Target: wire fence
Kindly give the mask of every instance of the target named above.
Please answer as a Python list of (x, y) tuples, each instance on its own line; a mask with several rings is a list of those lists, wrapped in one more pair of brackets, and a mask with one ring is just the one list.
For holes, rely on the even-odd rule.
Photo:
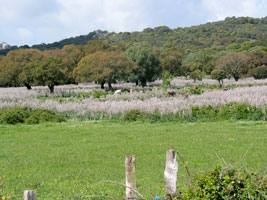
[[(135, 200), (159, 200), (164, 198), (166, 196), (145, 197), (140, 193), (138, 192), (136, 184), (136, 155), (127, 156), (125, 160), (125, 178), (126, 184), (121, 183), (113, 181), (106, 181), (103, 183), (110, 183), (120, 185), (125, 187), (126, 192), (124, 197), (120, 196), (88, 195), (57, 195), (51, 194), (45, 195), (39, 194), (34, 190), (25, 190), (23, 194), (4, 196), (0, 196), (0, 200), (27, 200), (61, 199), (81, 199), (104, 200), (114, 200), (112, 199), (121, 200), (125, 199), (128, 200), (134, 199)], [(176, 159), (176, 150), (172, 149), (166, 152), (166, 165), (164, 173), (164, 177), (166, 182), (166, 194), (171, 195), (176, 195), (177, 176), (178, 168), (178, 163)]]
[[(54, 195), (50, 194), (52, 195), (37, 195), (37, 199), (83, 199), (100, 200), (110, 200), (108, 199), (114, 200), (112, 199), (121, 200), (129, 200), (129, 198), (118, 196), (109, 196), (91, 195)], [(7, 196), (2, 199), (6, 200), (24, 200), (24, 195), (14, 195), (10, 196)], [(163, 194), (162, 196), (158, 196), (145, 198), (147, 200), (159, 200), (164, 198)], [(139, 200), (143, 200), (145, 199), (141, 197), (137, 197), (132, 199)], [(2, 200), (1, 198), (0, 196), (0, 200)]]

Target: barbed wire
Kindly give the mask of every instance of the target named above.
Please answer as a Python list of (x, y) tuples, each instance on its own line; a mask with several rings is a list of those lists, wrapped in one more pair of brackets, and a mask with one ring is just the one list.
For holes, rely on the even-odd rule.
[[(37, 195), (37, 197), (42, 198), (60, 198), (64, 199), (71, 198), (89, 198), (87, 199), (95, 198), (104, 199), (102, 198), (107, 199), (119, 199), (117, 200), (121, 199), (124, 200), (122, 199), (127, 199), (126, 197), (112, 196), (108, 196), (92, 195), (54, 195), (50, 194), (52, 195)], [(9, 197), (9, 198), (14, 199), (16, 199), (18, 197), (22, 197), (23, 199), (23, 195), (12, 195), (10, 196)], [(138, 200), (140, 200), (144, 198), (137, 197), (133, 199)], [(151, 198), (145, 198), (148, 199), (152, 199), (150, 200), (154, 199), (152, 200), (156, 199), (153, 197), (149, 197)]]

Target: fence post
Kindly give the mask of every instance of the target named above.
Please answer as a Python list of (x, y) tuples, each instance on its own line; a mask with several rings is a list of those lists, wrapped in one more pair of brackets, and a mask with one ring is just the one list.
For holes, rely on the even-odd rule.
[(25, 190), (24, 193), (24, 200), (37, 200), (37, 196), (36, 191), (32, 190)]
[(176, 194), (176, 187), (177, 177), (178, 167), (178, 163), (176, 160), (176, 154), (175, 150), (168, 150), (166, 153), (166, 165), (164, 173), (164, 177), (166, 182), (166, 193), (170, 195)]
[(126, 199), (136, 199), (136, 165), (136, 156), (127, 156), (125, 160), (125, 164), (126, 180)]

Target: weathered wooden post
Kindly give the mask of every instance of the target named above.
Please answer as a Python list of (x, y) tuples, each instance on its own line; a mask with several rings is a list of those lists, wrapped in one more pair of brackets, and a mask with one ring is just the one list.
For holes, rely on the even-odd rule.
[(136, 156), (127, 156), (125, 160), (125, 164), (126, 180), (126, 199), (136, 199)]
[(177, 177), (178, 167), (178, 163), (176, 160), (176, 154), (175, 150), (170, 150), (166, 152), (166, 165), (164, 173), (164, 177), (166, 182), (166, 191), (167, 195), (172, 195), (176, 194), (176, 187)]
[(37, 196), (36, 191), (32, 190), (25, 190), (24, 193), (24, 200), (37, 200)]

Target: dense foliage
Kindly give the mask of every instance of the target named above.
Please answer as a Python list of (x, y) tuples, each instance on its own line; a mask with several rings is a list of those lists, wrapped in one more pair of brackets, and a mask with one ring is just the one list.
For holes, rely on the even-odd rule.
[(74, 76), (77, 82), (90, 82), (95, 81), (102, 85), (101, 86), (104, 90), (104, 84), (108, 82), (110, 89), (112, 88), (111, 84), (117, 81), (127, 80), (127, 78), (131, 72), (135, 67), (134, 63), (128, 58), (116, 52), (103, 52), (99, 51), (89, 55), (83, 58), (79, 63), (77, 67), (74, 71)]
[[(198, 49), (208, 48), (217, 49), (223, 48), (230, 49), (238, 49), (247, 50), (251, 48), (266, 48), (267, 17), (260, 18), (244, 17), (227, 17), (225, 20), (216, 22), (208, 23), (196, 26), (172, 29), (166, 26), (161, 26), (153, 28), (147, 28), (140, 32), (123, 32), (117, 33), (98, 30), (90, 33), (87, 35), (83, 35), (66, 39), (55, 43), (35, 45), (31, 47), (42, 50), (62, 48), (66, 45), (72, 44), (79, 45), (86, 45), (91, 40), (104, 40), (111, 44), (122, 44), (125, 46), (138, 42), (145, 42), (154, 47), (162, 47), (167, 44), (174, 44), (177, 48), (181, 48), (187, 51), (195, 51)], [(30, 48), (26, 45), (21, 48)], [(6, 51), (2, 51), (0, 54), (6, 53)], [(13, 49), (19, 47), (12, 47)]]
[(65, 121), (65, 118), (61, 115), (57, 114), (52, 111), (41, 109), (34, 109), (23, 107), (25, 108), (14, 107), (12, 108), (6, 108), (0, 109), (0, 124), (15, 124), (22, 123), (33, 124), (37, 124), (45, 122), (61, 122)]
[(200, 174), (196, 177), (192, 186), (185, 192), (181, 195), (182, 197), (177, 199), (203, 199), (210, 200), (214, 199), (218, 200), (229, 199), (234, 199), (238, 200), (245, 199), (265, 199), (267, 194), (267, 179), (265, 175), (258, 174), (252, 173), (244, 169), (236, 169), (230, 166), (223, 168), (219, 166), (212, 171)]
[(207, 121), (214, 120), (267, 120), (267, 115), (265, 114), (266, 110), (242, 103), (233, 102), (220, 107), (215, 107), (207, 105), (201, 107), (197, 106), (192, 106), (192, 112), (185, 115), (181, 113), (171, 114), (173, 113), (166, 114), (162, 114), (159, 112), (150, 113), (146, 113), (140, 110), (132, 110), (127, 112), (122, 116), (122, 120), (127, 121), (147, 121), (152, 122), (175, 121), (190, 121), (209, 120)]
[(129, 77), (129, 80), (136, 82), (136, 86), (137, 85), (139, 80), (140, 82), (143, 87), (146, 86), (147, 82), (151, 82), (157, 79), (160, 75), (161, 70), (159, 65), (159, 61), (155, 54), (151, 48), (144, 46), (140, 46), (142, 47), (132, 47), (128, 49), (125, 51), (125, 55), (127, 56), (134, 61), (137, 66), (137, 68), (133, 69), (132, 72)]

